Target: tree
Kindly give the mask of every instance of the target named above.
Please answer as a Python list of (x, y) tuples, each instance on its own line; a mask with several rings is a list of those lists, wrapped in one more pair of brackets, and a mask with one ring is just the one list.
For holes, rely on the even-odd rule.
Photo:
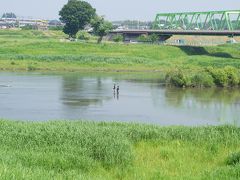
[(60, 19), (65, 25), (63, 31), (64, 33), (69, 35), (69, 37), (75, 37), (78, 31), (84, 29), (85, 26), (90, 23), (91, 19), (96, 15), (96, 11), (88, 2), (76, 0), (69, 0), (67, 4), (65, 5), (64, 6), (59, 13), (60, 17)]
[(93, 33), (98, 36), (99, 36), (98, 41), (98, 43), (101, 43), (104, 36), (108, 34), (108, 32), (112, 30), (113, 28), (112, 23), (111, 23), (107, 21), (105, 21), (103, 17), (96, 16), (94, 17), (96, 18), (92, 19), (91, 24), (93, 28)]
[(152, 43), (157, 43), (159, 40), (159, 36), (156, 34), (152, 34), (148, 36), (149, 41)]
[(10, 12), (11, 13), (4, 13), (2, 16), (2, 18), (17, 18), (17, 17), (14, 13)]

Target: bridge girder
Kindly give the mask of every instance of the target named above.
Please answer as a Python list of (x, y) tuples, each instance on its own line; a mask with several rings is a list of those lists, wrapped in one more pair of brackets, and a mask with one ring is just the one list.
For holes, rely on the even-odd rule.
[(171, 30), (219, 30), (217, 31), (224, 30), (230, 30), (228, 31), (240, 30), (240, 10), (232, 10), (228, 11), (216, 11), (200, 12), (196, 12), (174, 13), (167, 13), (157, 14), (154, 22), (153, 29), (158, 29), (162, 30), (166, 29)]

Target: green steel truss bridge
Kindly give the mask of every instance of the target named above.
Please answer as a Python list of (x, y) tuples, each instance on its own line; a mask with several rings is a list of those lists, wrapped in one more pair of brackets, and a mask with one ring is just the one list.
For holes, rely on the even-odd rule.
[(165, 41), (173, 35), (185, 35), (220, 36), (227, 36), (229, 37), (240, 36), (240, 10), (233, 10), (229, 11), (220, 11), (198, 12), (174, 13), (157, 14), (155, 20), (151, 29), (130, 29), (112, 30), (109, 34), (111, 38), (114, 34), (119, 34), (123, 35), (125, 41), (132, 41), (136, 40), (139, 36), (143, 35), (147, 35), (156, 34), (159, 36), (159, 41)]
[(163, 29), (172, 30), (214, 30), (221, 31), (225, 30), (232, 31), (240, 30), (240, 10), (231, 10), (229, 11), (218, 11), (200, 12), (196, 12), (174, 13), (169, 13), (157, 14), (154, 22), (153, 29), (158, 29), (165, 30)]

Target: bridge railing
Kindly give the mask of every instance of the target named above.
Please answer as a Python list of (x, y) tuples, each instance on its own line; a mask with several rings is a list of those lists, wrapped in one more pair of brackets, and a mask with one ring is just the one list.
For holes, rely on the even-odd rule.
[(162, 30), (166, 29), (173, 30), (230, 30), (228, 31), (240, 30), (240, 10), (232, 10), (230, 11), (217, 11), (201, 12), (197, 12), (175, 13), (169, 13), (157, 14), (154, 22), (153, 29), (162, 29)]

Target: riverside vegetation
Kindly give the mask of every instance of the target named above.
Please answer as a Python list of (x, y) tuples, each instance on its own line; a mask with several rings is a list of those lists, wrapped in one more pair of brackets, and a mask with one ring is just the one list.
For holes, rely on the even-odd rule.
[[(240, 45), (236, 44), (232, 45), (225, 45), (210, 47), (170, 46), (141, 44), (104, 43), (99, 45), (93, 42), (93, 38), (88, 37), (85, 41), (75, 42), (66, 42), (65, 35), (57, 31), (49, 31), (43, 32), (39, 31), (9, 30), (0, 30), (0, 70), (24, 70), (31, 71), (35, 70), (58, 71), (133, 71), (162, 72), (165, 77), (165, 83), (180, 87), (208, 87), (217, 86), (226, 87), (239, 86), (240, 82), (240, 75), (239, 71), (240, 65)], [(79, 37), (84, 36), (80, 33)]]
[(239, 128), (230, 126), (210, 127), (162, 127), (146, 125), (113, 123), (75, 122), (58, 121), (50, 122), (19, 122), (0, 120), (0, 179), (43, 179), (82, 179), (240, 179), (240, 151), (239, 147), (240, 139), (240, 132)]

